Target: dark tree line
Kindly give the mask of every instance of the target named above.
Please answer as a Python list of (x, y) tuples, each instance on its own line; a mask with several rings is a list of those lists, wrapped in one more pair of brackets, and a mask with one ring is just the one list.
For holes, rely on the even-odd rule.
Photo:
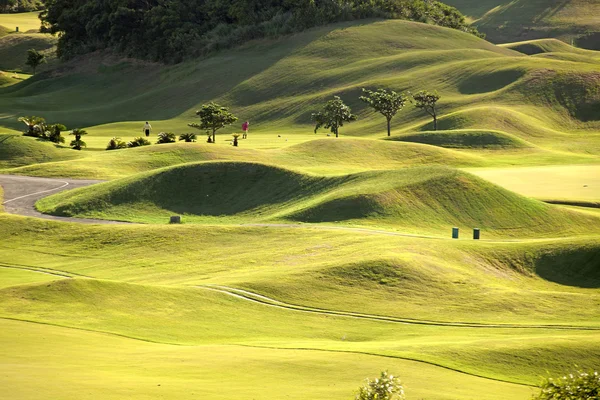
[(22, 12), (35, 11), (43, 9), (43, 5), (41, 0), (0, 0), (0, 13), (7, 13)]
[(444, 26), (480, 35), (477, 31), (469, 26), (460, 12), (454, 8), (433, 0), (44, 0), (47, 9), (41, 14), (44, 31), (60, 35), (57, 54), (64, 59), (98, 50), (108, 49), (138, 58), (173, 63), (208, 53), (221, 48), (231, 47), (256, 38), (274, 37), (337, 21), (376, 17), (405, 19)]

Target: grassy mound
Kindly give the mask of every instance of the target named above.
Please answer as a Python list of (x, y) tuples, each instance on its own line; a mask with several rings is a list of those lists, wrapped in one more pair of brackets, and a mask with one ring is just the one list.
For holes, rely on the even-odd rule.
[(421, 143), (431, 145), (449, 148), (476, 149), (521, 148), (527, 146), (526, 142), (505, 133), (496, 131), (464, 130), (454, 130), (450, 131), (443, 131), (423, 132), (392, 137), (390, 140), (397, 141)]
[[(27, 51), (32, 48), (44, 53), (49, 61), (55, 60), (54, 50), (57, 39), (51, 35), (41, 34), (12, 34), (0, 38), (0, 69), (9, 70), (29, 70), (25, 63), (27, 58)], [(48, 67), (43, 65), (38, 69), (41, 70)]]
[(575, 232), (571, 229), (581, 232), (593, 227), (594, 218), (581, 217), (575, 214), (557, 209), (538, 201), (522, 197), (471, 175), (453, 170), (434, 168), (426, 168), (390, 173), (371, 178), (373, 182), (382, 178), (389, 184), (376, 186), (376, 190), (364, 188), (347, 193), (339, 193), (333, 198), (326, 198), (316, 205), (293, 214), (290, 218), (305, 222), (333, 222), (337, 221), (356, 222), (368, 221), (376, 224), (419, 227), (433, 229), (444, 232), (450, 226), (457, 226), (467, 230), (476, 227), (491, 231), (500, 236), (545, 235), (550, 231)]
[(331, 180), (299, 174), (288, 170), (259, 164), (235, 162), (210, 162), (212, 163), (188, 164), (164, 169), (98, 185), (84, 190), (61, 194), (41, 201), (38, 206), (40, 210), (58, 215), (70, 216), (103, 213), (108, 216), (119, 210), (126, 212), (133, 216), (138, 212), (148, 214), (156, 213), (164, 215), (175, 212), (185, 214), (204, 216), (227, 216), (250, 213), (258, 215), (291, 202), (298, 201), (303, 197), (325, 190)]
[(11, 135), (0, 135), (0, 169), (12, 168), (26, 165), (46, 163), (55, 161), (70, 160), (77, 158), (78, 154), (65, 148), (61, 148), (49, 142), (37, 140), (33, 138)]
[(557, 39), (537, 39), (539, 40), (534, 40), (511, 43), (501, 45), (501, 47), (508, 48), (527, 55), (533, 55), (547, 53), (563, 53), (586, 54), (590, 54), (590, 52), (582, 49), (577, 48)]
[(41, 200), (37, 206), (40, 211), (57, 215), (101, 218), (145, 222), (165, 222), (168, 216), (177, 213), (190, 216), (189, 221), (217, 221), (209, 218), (220, 217), (222, 221), (265, 221), (288, 220), (307, 222), (342, 222), (363, 225), (391, 226), (418, 232), (444, 232), (454, 225), (467, 229), (479, 227), (499, 236), (575, 234), (590, 229), (596, 221), (594, 217), (562, 210), (538, 201), (525, 198), (498, 187), (472, 175), (439, 167), (426, 167), (392, 171), (378, 171), (342, 176), (319, 176), (302, 174), (262, 164), (235, 162), (211, 162), (177, 166), (60, 194)]
[(7, 35), (11, 32), (10, 29), (9, 29), (5, 27), (0, 25), (0, 38)]
[(571, 117), (584, 122), (600, 120), (600, 115), (597, 111), (600, 107), (600, 73), (596, 71), (584, 72), (541, 70), (528, 75), (528, 77), (518, 84), (517, 90), (521, 91), (525, 97), (529, 98), (533, 102), (540, 103), (546, 106), (565, 110)]

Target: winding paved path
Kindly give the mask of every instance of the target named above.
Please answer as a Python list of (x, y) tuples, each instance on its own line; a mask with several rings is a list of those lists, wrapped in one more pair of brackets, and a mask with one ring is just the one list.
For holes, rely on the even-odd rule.
[(35, 208), (35, 203), (39, 200), (50, 195), (65, 191), (100, 183), (103, 181), (94, 180), (56, 179), (31, 177), (11, 175), (0, 175), (0, 186), (2, 186), (4, 193), (4, 199), (3, 206), (6, 213), (30, 217), (34, 217), (58, 221), (74, 222), (88, 224), (125, 224), (122, 222), (53, 216), (40, 213)]

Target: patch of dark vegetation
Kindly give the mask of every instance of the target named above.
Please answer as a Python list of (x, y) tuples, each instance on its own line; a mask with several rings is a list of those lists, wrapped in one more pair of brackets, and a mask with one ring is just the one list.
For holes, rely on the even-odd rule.
[(179, 0), (165, 2), (155, 0), (140, 2), (83, 0), (75, 4), (61, 0), (44, 0), (46, 9), (41, 15), (44, 32), (59, 34), (58, 56), (65, 59), (99, 50), (109, 49), (136, 58), (172, 63), (242, 44), (250, 40), (268, 37), (276, 37), (302, 31), (309, 28), (335, 22), (371, 18), (395, 18), (434, 24), (480, 35), (457, 9), (437, 1), (425, 0), (271, 0), (259, 2), (252, 0)]

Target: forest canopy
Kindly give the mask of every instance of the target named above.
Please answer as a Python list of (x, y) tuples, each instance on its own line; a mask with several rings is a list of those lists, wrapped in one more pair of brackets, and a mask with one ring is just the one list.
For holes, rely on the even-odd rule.
[(44, 0), (46, 8), (40, 15), (44, 32), (59, 34), (58, 57), (65, 59), (95, 51), (108, 49), (133, 57), (169, 63), (176, 63), (188, 58), (204, 55), (219, 49), (232, 47), (253, 39), (279, 36), (334, 22), (374, 17), (404, 19), (448, 27), (479, 35), (466, 21), (463, 15), (456, 9), (439, 2), (430, 0)]

